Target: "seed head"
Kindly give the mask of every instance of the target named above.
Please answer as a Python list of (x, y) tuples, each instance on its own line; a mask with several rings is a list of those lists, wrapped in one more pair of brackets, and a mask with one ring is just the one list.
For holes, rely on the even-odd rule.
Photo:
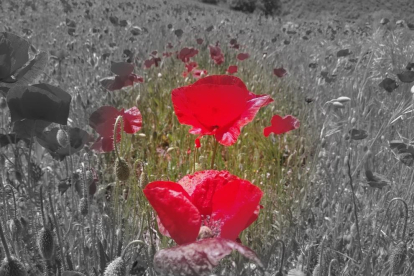
[(65, 130), (61, 129), (60, 128), (57, 132), (56, 138), (58, 143), (61, 147), (66, 148), (69, 144), (69, 139), (68, 134)]

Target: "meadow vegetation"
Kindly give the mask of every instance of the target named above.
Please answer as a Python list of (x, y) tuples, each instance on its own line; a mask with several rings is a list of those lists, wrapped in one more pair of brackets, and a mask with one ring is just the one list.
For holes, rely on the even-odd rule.
[[(33, 69), (39, 77), (29, 84), (47, 83), (68, 93), (71, 97), (67, 126), (56, 121), (48, 125), (16, 122), (24, 115), (11, 112), (16, 106), (7, 95), (16, 81), (15, 76), (4, 78), (0, 69), (1, 147), (0, 223), (6, 246), (0, 248), (1, 266), (0, 275), (16, 275), (5, 272), (5, 266), (16, 258), (28, 275), (78, 275), (74, 271), (88, 275), (156, 275), (153, 259), (155, 254), (176, 245), (174, 240), (161, 234), (156, 213), (142, 190), (150, 183), (161, 180), (175, 182), (187, 175), (204, 170), (224, 170), (257, 186), (263, 193), (260, 203), (263, 207), (256, 221), (240, 234), (240, 243), (254, 251), (262, 264), (243, 247), (230, 243), (222, 246), (240, 251), (224, 258), (212, 271), (215, 275), (390, 275), (401, 273), (411, 276), (414, 253), (412, 246), (413, 179), (414, 149), (412, 144), (413, 80), (413, 32), (406, 23), (376, 19), (363, 27), (328, 18), (296, 22), (254, 14), (249, 15), (188, 1), (103, 1), (36, 1), (1, 1), (0, 32), (12, 33), (30, 42), (29, 56), (36, 59)], [(268, 95), (275, 101), (261, 108), (252, 121), (243, 128), (236, 142), (230, 146), (218, 145), (212, 135), (202, 136), (200, 149), (194, 146), (196, 137), (177, 118), (171, 98), (172, 91), (213, 75), (228, 75), (231, 64), (238, 67), (233, 75), (241, 79), (250, 91), (258, 95)], [(103, 106), (112, 106), (117, 115), (133, 112), (137, 123), (133, 131), (122, 133), (116, 149), (105, 150), (94, 143), (102, 133), (97, 130), (102, 122), (91, 118)], [(269, 126), (273, 115), (292, 115), (300, 121), (300, 127), (285, 134), (264, 136), (263, 129)], [(179, 55), (184, 47), (199, 51), (190, 58), (198, 67), (189, 69), (189, 61)], [(121, 157), (130, 170), (122, 181), (114, 168)], [(122, 62), (134, 64), (125, 76), (113, 64)], [(219, 46), (224, 55), (218, 65), (211, 49)], [(109, 125), (113, 142), (114, 119)], [(122, 80), (119, 88), (114, 75)], [(237, 56), (248, 53), (246, 60)], [(0, 51), (0, 62), (6, 59)]]

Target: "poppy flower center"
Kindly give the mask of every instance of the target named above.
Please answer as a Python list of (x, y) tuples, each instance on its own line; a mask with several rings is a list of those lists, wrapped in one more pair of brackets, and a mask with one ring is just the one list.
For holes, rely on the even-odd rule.
[(211, 219), (211, 216), (209, 215), (202, 215), (201, 217), (202, 221), (202, 225), (200, 229), (201, 232), (204, 226), (205, 227), (209, 229), (211, 231), (212, 237), (217, 237), (219, 236), (221, 232), (222, 222)]

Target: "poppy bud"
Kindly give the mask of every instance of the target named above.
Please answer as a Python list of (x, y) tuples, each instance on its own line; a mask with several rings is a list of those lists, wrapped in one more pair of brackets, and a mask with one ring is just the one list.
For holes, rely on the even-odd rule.
[(199, 240), (204, 239), (210, 238), (214, 237), (214, 235), (212, 231), (209, 227), (205, 226), (201, 226), (200, 229), (198, 237)]
[(13, 256), (12, 255), (10, 260), (7, 259), (7, 258), (3, 260), (3, 262), (1, 264), (0, 271), (0, 275), (5, 275), (22, 276), (26, 276), (27, 274), (24, 266), (18, 259)]
[(123, 158), (118, 158), (115, 163), (115, 169), (117, 178), (121, 181), (126, 181), (129, 177), (130, 172), (128, 164)]
[(39, 233), (37, 237), (37, 244), (40, 254), (44, 260), (49, 260), (52, 258), (54, 251), (54, 239), (52, 230), (51, 230), (47, 228), (42, 228)]

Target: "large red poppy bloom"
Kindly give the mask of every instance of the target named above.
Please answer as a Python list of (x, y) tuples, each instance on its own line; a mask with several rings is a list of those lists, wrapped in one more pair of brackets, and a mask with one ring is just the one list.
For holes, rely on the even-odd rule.
[[(92, 113), (89, 119), (89, 124), (100, 136), (91, 147), (94, 150), (100, 152), (109, 152), (114, 150), (113, 136), (114, 126), (117, 116), (122, 116), (123, 118), (124, 129), (123, 130), (127, 133), (131, 134), (135, 133), (141, 129), (142, 125), (142, 115), (137, 107), (133, 107), (127, 110), (122, 109), (118, 110), (111, 106), (103, 106), (99, 108), (99, 109)], [(119, 142), (121, 138), (120, 133), (120, 124), (118, 124), (117, 138), (117, 142)]]
[(188, 175), (179, 180), (178, 183), (166, 181), (156, 181), (148, 184), (143, 191), (148, 200), (158, 215), (158, 224), (161, 233), (174, 239), (178, 244), (182, 244), (194, 242), (198, 237), (201, 226), (206, 226), (210, 228), (215, 237), (219, 237), (234, 240), (239, 236), (240, 232), (245, 229), (257, 219), (259, 213), (260, 207), (259, 203), (263, 194), (259, 188), (248, 181), (239, 178), (226, 171), (207, 170), (198, 172), (192, 175)]
[(199, 138), (205, 135), (214, 135), (217, 141), (222, 145), (229, 146), (235, 143), (240, 134), (241, 128), (251, 122), (261, 107), (266, 106), (274, 100), (268, 95), (256, 95), (248, 90), (242, 80), (234, 76), (222, 75), (212, 75), (200, 79), (191, 85), (177, 88), (172, 91), (172, 99), (176, 116), (181, 124), (191, 125), (190, 133), (199, 135), (195, 142), (199, 142)]

